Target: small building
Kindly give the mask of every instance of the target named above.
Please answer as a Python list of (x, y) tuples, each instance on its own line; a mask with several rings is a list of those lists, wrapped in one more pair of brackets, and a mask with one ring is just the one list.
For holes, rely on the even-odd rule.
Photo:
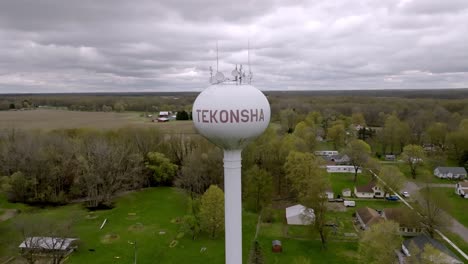
[(314, 151), (314, 154), (317, 156), (329, 156), (338, 155), (339, 153), (338, 151), (330, 150), (324, 150), (322, 151)]
[(377, 185), (375, 181), (371, 181), (366, 185), (362, 186), (358, 186), (354, 188), (354, 195), (358, 198), (382, 198), (384, 197), (384, 193), (380, 186)]
[(282, 251), (282, 245), (281, 241), (277, 240), (273, 240), (272, 243), (272, 252), (277, 253), (283, 252)]
[(347, 165), (350, 163), (350, 159), (348, 155), (344, 154), (338, 154), (336, 155), (326, 156), (322, 156), (329, 165)]
[(374, 224), (384, 221), (384, 218), (375, 210), (371, 208), (367, 207), (361, 207), (363, 208), (358, 208), (356, 211), (356, 219), (362, 229), (365, 230), (367, 229)]
[(427, 248), (428, 245), (432, 247), (437, 251), (433, 253), (437, 254), (438, 260), (434, 262), (431, 258), (427, 260), (431, 263), (441, 263), (460, 264), (464, 263), (451, 251), (447, 247), (441, 243), (431, 238), (424, 234), (422, 234), (413, 238), (407, 239), (403, 241), (402, 246), (402, 251), (407, 257), (414, 256), (421, 260), (425, 263), (423, 258), (431, 256), (427, 256), (423, 254)]
[(396, 161), (396, 155), (385, 155), (385, 161)]
[(437, 167), (434, 171), (434, 175), (437, 177), (441, 178), (454, 179), (463, 179), (467, 177), (467, 173), (464, 167)]
[(65, 256), (70, 254), (77, 248), (76, 244), (78, 240), (77, 238), (70, 238), (48, 237), (27, 237), (19, 246), (20, 250), (23, 252), (33, 251), (39, 254), (56, 254), (59, 252), (65, 255)]
[(332, 200), (330, 199), (334, 199), (334, 193), (332, 189), (327, 189), (325, 192), (325, 194), (327, 198), (327, 199)]
[(405, 208), (385, 208), (382, 212), (382, 217), (386, 220), (390, 220), (399, 224), (399, 231), (402, 236), (416, 236), (421, 234), (424, 230), (421, 224), (421, 217), (412, 210), (408, 208), (404, 207)]
[[(354, 166), (348, 165), (327, 165), (326, 168), (328, 173), (355, 173), (355, 169)], [(359, 167), (357, 173), (362, 173), (362, 169), (360, 168)]]
[(168, 122), (170, 119), (171, 113), (167, 111), (161, 111), (159, 114), (158, 119), (157, 117), (157, 122)]
[(459, 195), (464, 198), (468, 199), (468, 181), (463, 181), (465, 182), (460, 182), (455, 185), (455, 192), (458, 196)]
[(342, 196), (345, 197), (351, 197), (351, 190), (352, 189), (346, 188), (342, 190)]
[(315, 219), (315, 217), (314, 210), (310, 208), (307, 208), (302, 205), (298, 204), (298, 205), (291, 206), (286, 208), (286, 216), (287, 224), (290, 225), (310, 225)]

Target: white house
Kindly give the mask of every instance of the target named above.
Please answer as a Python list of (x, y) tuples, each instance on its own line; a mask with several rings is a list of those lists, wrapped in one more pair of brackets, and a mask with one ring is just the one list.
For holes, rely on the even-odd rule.
[[(328, 173), (355, 173), (355, 169), (354, 166), (342, 165), (327, 165), (326, 168)], [(357, 173), (362, 173), (361, 167), (360, 169), (359, 167)]]
[(169, 116), (171, 113), (167, 111), (161, 111), (159, 114), (158, 118), (157, 119), (158, 122), (168, 122), (170, 120)]
[(348, 188), (346, 188), (342, 190), (342, 196), (345, 197), (351, 197), (351, 190)]
[(455, 185), (455, 192), (458, 196), (459, 195), (464, 198), (468, 199), (468, 182), (466, 181), (462, 182), (460, 182)]
[(314, 151), (314, 154), (317, 156), (329, 156), (338, 155), (339, 153), (338, 151), (330, 150), (325, 150), (323, 151)]
[(434, 175), (440, 178), (457, 179), (463, 179), (467, 177), (467, 173), (464, 167), (437, 167), (434, 171)]
[(325, 191), (325, 194), (329, 200), (332, 199), (334, 199), (334, 194), (333, 190), (329, 189)]
[(309, 225), (314, 221), (315, 217), (315, 215), (313, 209), (304, 207), (304, 206), (299, 204), (297, 205), (292, 206), (286, 208), (286, 214), (287, 224), (290, 225)]
[(357, 198), (382, 198), (384, 197), (384, 193), (380, 186), (379, 186), (373, 181), (372, 180), (369, 184), (362, 186), (358, 186), (354, 188), (354, 193)]

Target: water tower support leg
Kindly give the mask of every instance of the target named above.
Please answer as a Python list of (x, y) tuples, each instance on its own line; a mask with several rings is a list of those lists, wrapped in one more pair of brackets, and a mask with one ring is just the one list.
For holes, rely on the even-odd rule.
[(241, 180), (241, 150), (224, 150), (224, 160), (225, 212), (225, 248), (226, 264), (242, 264), (242, 215)]

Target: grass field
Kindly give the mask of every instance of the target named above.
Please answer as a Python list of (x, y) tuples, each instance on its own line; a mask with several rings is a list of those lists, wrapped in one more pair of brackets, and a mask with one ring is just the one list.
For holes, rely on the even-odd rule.
[(134, 112), (117, 113), (113, 112), (88, 112), (42, 109), (44, 110), (10, 111), (0, 111), (0, 129), (12, 128), (23, 129), (36, 129), (47, 130), (60, 129), (81, 128), (104, 129), (115, 129), (125, 127), (155, 127), (159, 128), (163, 131), (176, 131), (182, 133), (195, 133), (192, 121), (173, 121), (165, 123), (154, 123), (148, 118), (140, 117), (140, 113)]
[(434, 191), (439, 192), (441, 196), (442, 195), (448, 198), (448, 199), (450, 203), (449, 213), (462, 224), (467, 227), (468, 227), (468, 212), (467, 214), (468, 206), (468, 199), (461, 198), (461, 197), (455, 194), (455, 192), (454, 188), (434, 188)]
[[(114, 209), (96, 212), (92, 219), (88, 219), (89, 213), (79, 205), (72, 205), (55, 208), (41, 209), (34, 212), (29, 211), (22, 213), (30, 215), (37, 214), (46, 215), (55, 219), (65, 219), (73, 217), (76, 221), (74, 230), (76, 235), (81, 241), (79, 250), (71, 255), (67, 263), (132, 263), (134, 254), (133, 247), (128, 241), (137, 241), (138, 263), (224, 263), (224, 237), (222, 236), (213, 241), (204, 236), (193, 241), (188, 237), (179, 237), (179, 224), (174, 220), (186, 214), (186, 199), (185, 195), (171, 188), (153, 188), (137, 192), (118, 199)], [(21, 237), (14, 227), (14, 218), (0, 224), (0, 258), (18, 254), (17, 246), (21, 243)], [(246, 261), (254, 234), (257, 218), (256, 214), (247, 213), (243, 214), (244, 261)], [(98, 229), (105, 218), (109, 220), (102, 230)], [(179, 241), (175, 247), (168, 247), (173, 240)], [(206, 252), (199, 252), (202, 247), (207, 247)], [(160, 236), (161, 231), (166, 233)], [(113, 235), (111, 240), (109, 235)]]
[(364, 174), (362, 173), (358, 174), (356, 185), (354, 182), (354, 174), (352, 173), (329, 173), (329, 179), (332, 186), (332, 188), (335, 194), (335, 196), (340, 195), (342, 194), (342, 190), (346, 188), (349, 188), (353, 193), (354, 187), (354, 186), (358, 186), (365, 185), (370, 182), (371, 178), (370, 175)]

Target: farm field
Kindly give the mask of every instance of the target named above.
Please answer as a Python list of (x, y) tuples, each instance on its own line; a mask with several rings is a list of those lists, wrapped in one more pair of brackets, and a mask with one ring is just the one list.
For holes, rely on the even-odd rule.
[(37, 129), (44, 130), (65, 129), (78, 128), (101, 129), (114, 129), (126, 127), (155, 127), (160, 128), (162, 132), (176, 131), (182, 133), (196, 133), (191, 121), (175, 121), (164, 123), (152, 123), (149, 118), (140, 117), (140, 113), (134, 112), (117, 113), (113, 112), (88, 112), (61, 110), (41, 109), (39, 110), (15, 111), (0, 111), (0, 129)]

